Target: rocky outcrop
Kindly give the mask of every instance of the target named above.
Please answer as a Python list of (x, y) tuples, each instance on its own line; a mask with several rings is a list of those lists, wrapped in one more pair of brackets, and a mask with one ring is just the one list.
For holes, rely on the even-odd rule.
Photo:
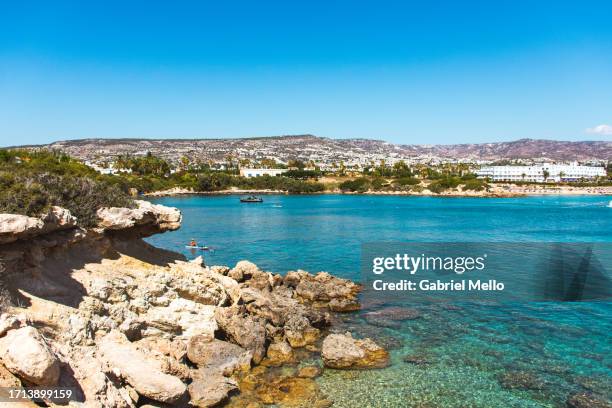
[(144, 237), (163, 232), (175, 230), (180, 227), (182, 216), (178, 209), (150, 203), (149, 201), (135, 200), (136, 208), (109, 207), (101, 208), (96, 212), (99, 219), (98, 230), (106, 232), (115, 232), (123, 236), (138, 237)]
[(6, 244), (21, 240), (29, 239), (38, 236), (51, 233), (51, 232), (69, 229), (76, 227), (77, 219), (71, 215), (70, 211), (53, 205), (48, 212), (40, 217), (31, 217), (23, 215), (13, 214), (0, 214), (0, 244)]
[(266, 331), (265, 326), (265, 322), (261, 319), (250, 316), (243, 307), (237, 306), (227, 308), (218, 308), (215, 312), (215, 317), (219, 327), (226, 337), (235, 343), (252, 352), (253, 360), (255, 363), (259, 363), (265, 355)]
[[(317, 366), (312, 366), (289, 378), (278, 378), (266, 385), (268, 378), (258, 369), (296, 363), (305, 356), (317, 356), (321, 338), (332, 322), (331, 311), (350, 311), (357, 307), (357, 284), (322, 273), (313, 275), (303, 271), (291, 272), (284, 276), (264, 271), (249, 261), (240, 261), (232, 268), (223, 266), (205, 267), (200, 257), (188, 263), (179, 255), (153, 248), (138, 238), (149, 234), (178, 228), (181, 219), (178, 210), (137, 201), (138, 208), (101, 209), (99, 228), (87, 231), (76, 227), (76, 220), (62, 209), (56, 209), (44, 217), (6, 223), (5, 245), (0, 244), (0, 259), (9, 260), (10, 277), (26, 307), (16, 307), (8, 314), (0, 316), (0, 348), (2, 360), (9, 376), (28, 384), (72, 384), (79, 390), (79, 398), (88, 406), (107, 406), (130, 408), (143, 405), (143, 399), (165, 405), (216, 406), (238, 392), (245, 392), (258, 403), (293, 403), (296, 398), (313, 398), (324, 406), (330, 402), (321, 396), (313, 378), (321, 373)], [(371, 346), (364, 359), (374, 360), (376, 353)], [(253, 388), (247, 377), (258, 382)]]
[(113, 332), (101, 339), (99, 346), (101, 357), (111, 371), (124, 380), (135, 389), (138, 394), (162, 403), (173, 403), (178, 401), (185, 395), (186, 387), (180, 379), (163, 372), (157, 360), (150, 359), (133, 345), (121, 334)]
[(49, 346), (38, 331), (32, 327), (29, 326), (8, 331), (5, 337), (0, 340), (0, 356), (5, 367), (12, 373), (30, 383), (43, 386), (52, 386), (57, 384), (60, 374), (60, 368), (59, 361)]
[(345, 334), (330, 334), (324, 341), (322, 347), (322, 355), (323, 361), (326, 367), (341, 369), (356, 368), (362, 369), (371, 368), (382, 368), (389, 365), (389, 353), (370, 339), (357, 340), (353, 338), (349, 332)]

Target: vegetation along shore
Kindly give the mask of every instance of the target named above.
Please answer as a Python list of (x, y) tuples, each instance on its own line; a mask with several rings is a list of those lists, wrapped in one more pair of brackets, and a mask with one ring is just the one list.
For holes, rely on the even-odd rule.
[(245, 177), (240, 175), (237, 167), (224, 170), (214, 170), (205, 166), (196, 168), (187, 166), (183, 169), (171, 172), (169, 162), (150, 154), (139, 157), (123, 157), (116, 166), (127, 171), (114, 174), (104, 174), (61, 152), (45, 150), (4, 150), (0, 151), (0, 212), (37, 216), (54, 205), (69, 209), (83, 227), (90, 227), (96, 224), (96, 210), (101, 207), (132, 207), (131, 197), (142, 194), (152, 196), (187, 194), (238, 194), (261, 193), (314, 194), (338, 194), (425, 195), (437, 196), (504, 197), (545, 194), (573, 194), (612, 195), (612, 182), (609, 176), (592, 182), (564, 183), (494, 183), (479, 178), (463, 164), (448, 164), (438, 167), (411, 167), (400, 161), (391, 166), (381, 164), (370, 169), (364, 174), (331, 173), (305, 167), (304, 163), (295, 162), (280, 176)]

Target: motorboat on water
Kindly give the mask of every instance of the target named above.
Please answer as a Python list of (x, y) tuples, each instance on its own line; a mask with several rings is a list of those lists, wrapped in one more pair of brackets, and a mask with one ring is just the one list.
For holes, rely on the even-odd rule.
[(263, 199), (254, 195), (251, 195), (247, 197), (242, 197), (240, 198), (240, 202), (245, 203), (262, 203), (263, 201)]

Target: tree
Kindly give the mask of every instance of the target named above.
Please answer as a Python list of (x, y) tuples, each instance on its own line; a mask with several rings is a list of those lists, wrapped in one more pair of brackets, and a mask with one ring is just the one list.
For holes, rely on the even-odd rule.
[(263, 158), (260, 163), (263, 168), (276, 168), (277, 166), (276, 162), (274, 159), (268, 158)]
[(545, 169), (544, 171), (543, 169), (542, 175), (543, 173), (544, 182), (548, 182), (547, 181), (550, 175), (549, 171)]
[(393, 176), (400, 178), (403, 177), (408, 177), (412, 176), (412, 173), (408, 165), (402, 160), (400, 160), (393, 165)]
[(190, 161), (188, 157), (184, 156), (182, 156), (180, 160), (180, 164), (181, 170), (185, 171), (186, 170), (189, 168)]

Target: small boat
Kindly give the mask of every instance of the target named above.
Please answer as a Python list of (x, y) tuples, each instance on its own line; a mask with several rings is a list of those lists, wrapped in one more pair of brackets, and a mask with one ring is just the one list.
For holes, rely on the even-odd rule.
[(262, 203), (263, 201), (264, 200), (260, 197), (256, 197), (258, 196), (250, 195), (252, 196), (244, 197), (240, 198), (240, 202), (245, 203)]
[(609, 208), (612, 208), (612, 200), (611, 200), (608, 205)]

